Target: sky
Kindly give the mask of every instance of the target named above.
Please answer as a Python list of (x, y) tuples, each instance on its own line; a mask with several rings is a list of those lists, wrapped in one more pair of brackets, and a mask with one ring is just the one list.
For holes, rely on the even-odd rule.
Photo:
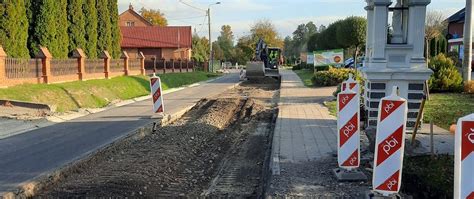
[[(208, 37), (208, 23), (205, 11), (210, 5), (219, 1), (222, 4), (211, 6), (211, 26), (212, 40), (215, 40), (219, 34), (221, 25), (230, 25), (236, 39), (242, 36), (249, 34), (250, 28), (258, 19), (268, 19), (274, 24), (282, 38), (291, 34), (299, 24), (313, 21), (318, 27), (322, 24), (327, 25), (337, 20), (350, 16), (367, 16), (364, 7), (366, 4), (364, 0), (259, 0), (118, 0), (120, 13), (128, 9), (130, 2), (137, 11), (144, 7), (148, 9), (158, 9), (163, 12), (168, 20), (168, 25), (182, 25), (191, 26), (199, 35)], [(466, 0), (431, 0), (428, 10), (440, 11), (448, 17), (464, 7)]]

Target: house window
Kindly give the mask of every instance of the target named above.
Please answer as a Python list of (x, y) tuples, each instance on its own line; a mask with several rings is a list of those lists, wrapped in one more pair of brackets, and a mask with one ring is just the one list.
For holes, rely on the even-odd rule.
[(126, 24), (128, 27), (132, 27), (136, 25), (135, 24), (133, 21), (130, 21), (126, 22)]

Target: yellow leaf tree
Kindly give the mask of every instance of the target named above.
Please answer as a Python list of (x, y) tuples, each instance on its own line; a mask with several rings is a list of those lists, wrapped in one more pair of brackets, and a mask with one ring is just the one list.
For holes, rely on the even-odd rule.
[(157, 10), (151, 9), (141, 8), (140, 13), (142, 16), (143, 17), (152, 24), (158, 26), (167, 26), (167, 20), (164, 15), (164, 14), (159, 11), (161, 10)]

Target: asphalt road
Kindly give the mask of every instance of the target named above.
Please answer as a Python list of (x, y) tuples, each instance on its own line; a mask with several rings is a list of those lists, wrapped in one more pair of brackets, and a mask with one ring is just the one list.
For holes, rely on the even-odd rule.
[[(50, 172), (75, 160), (79, 159), (96, 150), (107, 145), (114, 141), (151, 122), (152, 103), (150, 99), (121, 107), (110, 109), (106, 111), (86, 116), (62, 123), (50, 126), (0, 140), (0, 193), (10, 191), (17, 187), (22, 183), (29, 181), (39, 176)], [(187, 107), (194, 105), (198, 100), (218, 94), (222, 92), (239, 81), (239, 77), (237, 73), (231, 73), (217, 80), (197, 86), (164, 95), (165, 105), (165, 113), (170, 114), (178, 112)]]

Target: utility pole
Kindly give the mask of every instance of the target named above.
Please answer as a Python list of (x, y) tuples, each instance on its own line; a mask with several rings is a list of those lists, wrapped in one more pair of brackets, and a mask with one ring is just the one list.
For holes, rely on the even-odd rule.
[(467, 84), (471, 79), (472, 56), (472, 15), (473, 15), (472, 11), (473, 9), (472, 0), (466, 0), (465, 16), (464, 33), (464, 54), (463, 65), (464, 69), (463, 74), (464, 83)]
[(209, 36), (209, 43), (210, 51), (209, 60), (209, 64), (208, 69), (214, 68), (213, 67), (213, 51), (212, 47), (211, 30), (211, 17), (210, 6), (209, 6), (207, 11), (208, 19)]

